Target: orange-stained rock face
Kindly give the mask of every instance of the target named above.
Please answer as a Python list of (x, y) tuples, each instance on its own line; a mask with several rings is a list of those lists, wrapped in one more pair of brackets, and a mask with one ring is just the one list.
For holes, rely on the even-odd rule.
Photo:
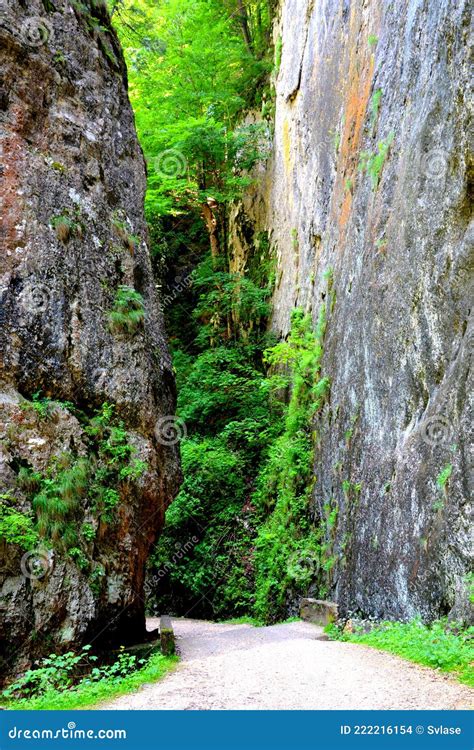
[[(46, 476), (60, 456), (85, 457), (94, 464), (96, 448), (84, 428), (104, 402), (114, 405), (117, 422), (121, 420), (136, 459), (145, 466), (139, 477), (121, 481), (115, 520), (109, 523), (95, 517), (90, 487), (72, 521), (78, 531), (78, 545), (88, 560), (81, 565), (66, 552), (51, 550), (47, 575), (36, 578), (23, 574), (25, 548), (0, 540), (0, 655), (4, 660), (4, 671), (12, 669), (21, 653), (24, 662), (54, 645), (66, 647), (89, 640), (121, 642), (141, 637), (144, 625), (143, 579), (145, 559), (163, 523), (164, 511), (176, 492), (179, 481), (178, 447), (162, 439), (157, 425), (162, 417), (174, 414), (175, 398), (174, 380), (152, 276), (143, 211), (145, 170), (127, 94), (125, 68), (118, 42), (99, 3), (83, 3), (89, 10), (79, 10), (66, 0), (56, 0), (50, 13), (40, 0), (23, 3), (6, 0), (0, 18), (2, 77), (0, 84), (0, 119), (2, 155), (2, 212), (0, 268), (0, 492), (2, 507), (31, 515), (35, 493), (17, 482), (22, 467)], [(143, 296), (144, 321), (135, 334), (112, 330), (109, 317), (119, 286), (133, 288)], [(58, 403), (46, 417), (31, 407), (32, 394), (39, 393)], [(79, 532), (85, 520), (96, 528), (95, 542), (86, 547)], [(95, 31), (86, 21), (95, 14)], [(133, 255), (128, 239), (133, 236)]]
[[(283, 0), (274, 36), (282, 39), (282, 60), (276, 83), (276, 117), (272, 157), (248, 195), (233, 214), (241, 268), (253, 242), (242, 243), (239, 226), (245, 223), (245, 237), (267, 231), (278, 261), (272, 327), (279, 333), (287, 333), (293, 305), (311, 310), (316, 320), (321, 304), (327, 307), (327, 327), (322, 374), (331, 378), (330, 401), (316, 421), (314, 512), (325, 528), (327, 508), (338, 509), (338, 520), (329, 542), (328, 554), (337, 560), (330, 577), (330, 596), (338, 601), (342, 614), (352, 611), (383, 617), (436, 617), (447, 614), (467, 616), (467, 575), (472, 565), (472, 496), (474, 488), (472, 441), (472, 382), (474, 262), (472, 211), (472, 149), (466, 93), (469, 89), (468, 46), (472, 21), (468, 2), (451, 0), (445, 3)], [(449, 465), (453, 471), (443, 489), (436, 480)]]

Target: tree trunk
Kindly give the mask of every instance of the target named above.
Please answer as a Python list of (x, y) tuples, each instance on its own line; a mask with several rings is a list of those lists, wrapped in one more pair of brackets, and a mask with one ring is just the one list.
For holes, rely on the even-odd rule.
[(247, 10), (244, 3), (244, 0), (238, 0), (239, 20), (242, 28), (244, 39), (248, 50), (253, 56), (254, 52), (253, 47), (252, 40), (249, 27), (248, 20)]
[(210, 201), (206, 203), (202, 204), (202, 214), (209, 234), (212, 259), (215, 261), (220, 253), (220, 249), (218, 233), (218, 224), (216, 216), (213, 209), (215, 208), (214, 204), (209, 205)]

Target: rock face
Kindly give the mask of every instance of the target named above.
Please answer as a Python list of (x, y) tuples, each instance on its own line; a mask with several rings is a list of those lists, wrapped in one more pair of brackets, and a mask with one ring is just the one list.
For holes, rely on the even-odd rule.
[(276, 80), (276, 118), (272, 159), (235, 213), (233, 230), (237, 245), (234, 267), (243, 268), (253, 234), (267, 230), (277, 255), (277, 286), (274, 297), (273, 329), (285, 335), (293, 305), (312, 311), (315, 318), (331, 287), (323, 371), (331, 380), (331, 397), (316, 425), (314, 512), (324, 521), (325, 507), (338, 508), (337, 525), (326, 539), (337, 562), (331, 573), (330, 594), (343, 614), (351, 610), (378, 617), (409, 618), (419, 614), (428, 619), (442, 615), (467, 616), (467, 576), (472, 567), (472, 494), (473, 490), (472, 391), (474, 236), (470, 210), (473, 184), (473, 160), (468, 141), (471, 119), (466, 93), (469, 88), (468, 46), (472, 25), (468, 2), (449, 0), (433, 3), (407, 2), (283, 0), (275, 35), (282, 43), (282, 62)]
[[(0, 521), (2, 533), (0, 567), (0, 652), (7, 670), (56, 645), (65, 647), (88, 641), (122, 643), (142, 637), (144, 628), (143, 578), (145, 560), (163, 522), (164, 512), (179, 484), (178, 450), (164, 418), (174, 413), (175, 397), (174, 380), (151, 270), (143, 211), (145, 170), (127, 94), (125, 66), (115, 33), (111, 30), (103, 2), (92, 0), (75, 3), (62, 0), (5, 0), (0, 18), (2, 66), (0, 121), (2, 141), (2, 247), (0, 273)], [(37, 495), (49, 497), (47, 509)]]

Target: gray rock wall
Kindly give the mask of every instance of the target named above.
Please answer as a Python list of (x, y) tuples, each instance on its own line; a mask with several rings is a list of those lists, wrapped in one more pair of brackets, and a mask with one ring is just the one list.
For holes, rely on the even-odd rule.
[[(31, 495), (18, 486), (18, 471), (23, 466), (45, 475), (60, 455), (91, 456), (91, 441), (70, 402), (91, 418), (104, 402), (114, 405), (116, 417), (123, 421), (128, 443), (135, 447), (134, 459), (146, 463), (146, 470), (135, 480), (125, 480), (119, 485), (120, 499), (113, 524), (96, 519), (88, 493), (75, 520), (78, 531), (85, 520), (97, 534), (85, 550), (87, 564), (55, 550), (34, 552), (26, 561), (24, 549), (0, 539), (0, 650), (5, 670), (28, 663), (28, 658), (58, 644), (64, 647), (91, 640), (123, 643), (142, 637), (144, 628), (143, 575), (147, 555), (163, 522), (164, 511), (175, 494), (179, 480), (179, 461), (175, 441), (161, 431), (163, 417), (174, 413), (175, 397), (174, 380), (151, 270), (143, 208), (145, 169), (127, 93), (125, 67), (118, 42), (101, 2), (72, 3), (64, 0), (50, 2), (5, 0), (0, 17), (2, 65), (0, 121), (2, 145), (2, 250), (0, 260), (0, 487), (3, 506), (31, 513)], [(110, 315), (119, 285), (138, 291), (143, 297), (144, 321), (133, 335), (110, 328)], [(58, 403), (46, 419), (30, 404), (34, 393), (40, 393)], [(40, 564), (40, 575), (31, 575), (31, 568)]]
[(277, 252), (278, 268), (272, 325), (280, 333), (287, 333), (292, 306), (300, 305), (317, 315), (321, 304), (328, 302), (326, 272), (333, 276), (323, 370), (332, 380), (330, 400), (317, 422), (314, 510), (324, 521), (324, 505), (339, 508), (336, 530), (326, 540), (337, 560), (330, 577), (331, 593), (343, 612), (356, 610), (380, 617), (434, 617), (450, 613), (457, 618), (466, 614), (468, 571), (472, 570), (473, 514), (472, 380), (474, 261), (472, 211), (473, 167), (468, 48), (472, 40), (472, 20), (465, 0), (440, 0), (436, 2), (369, 0), (283, 0), (274, 38), (283, 42), (281, 67), (276, 78), (276, 117), (272, 158), (232, 219), (236, 246), (235, 268), (244, 268), (249, 224), (256, 233), (266, 229)]

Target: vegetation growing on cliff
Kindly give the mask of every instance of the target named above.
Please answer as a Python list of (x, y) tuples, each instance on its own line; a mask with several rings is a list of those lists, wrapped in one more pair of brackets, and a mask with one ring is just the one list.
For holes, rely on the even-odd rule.
[[(31, 505), (31, 512), (20, 512), (12, 507), (13, 495), (5, 494), (0, 495), (0, 533), (8, 544), (17, 544), (26, 550), (41, 546), (67, 553), (82, 571), (89, 573), (95, 589), (100, 585), (99, 569), (92, 559), (91, 546), (98, 528), (115, 523), (121, 492), (125, 494), (146, 470), (147, 465), (136, 456), (123, 422), (115, 415), (113, 405), (105, 403), (91, 418), (68, 402), (59, 402), (35, 393), (31, 401), (25, 400), (21, 403), (24, 411), (32, 410), (41, 420), (50, 421), (57, 418), (58, 412), (67, 410), (75, 416), (82, 430), (83, 445), (75, 450), (65, 451), (52, 456), (45, 471), (38, 471), (26, 464), (18, 467), (17, 488)], [(95, 524), (87, 523), (78, 526), (78, 519), (84, 510), (85, 504)]]

